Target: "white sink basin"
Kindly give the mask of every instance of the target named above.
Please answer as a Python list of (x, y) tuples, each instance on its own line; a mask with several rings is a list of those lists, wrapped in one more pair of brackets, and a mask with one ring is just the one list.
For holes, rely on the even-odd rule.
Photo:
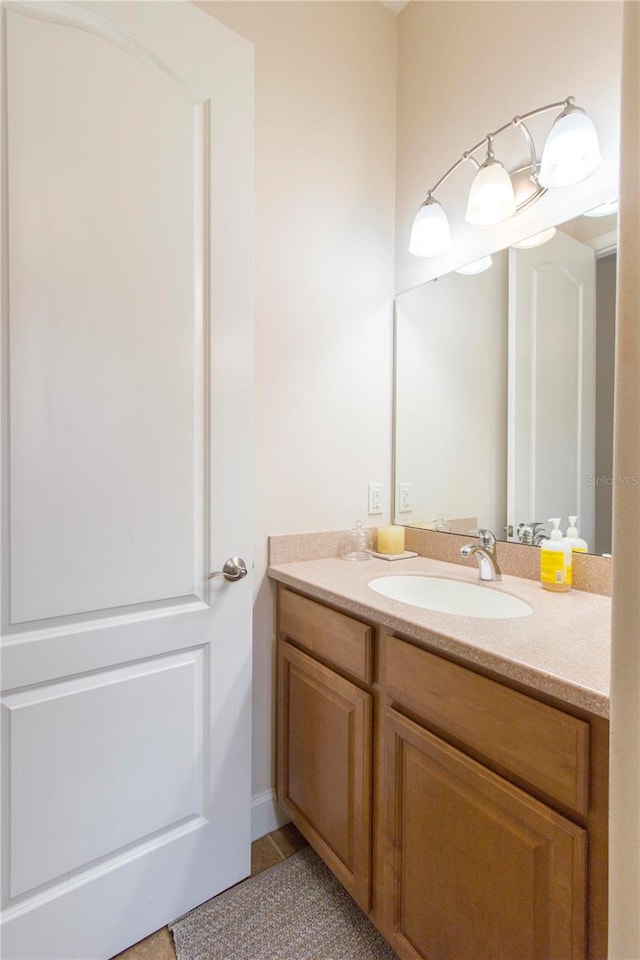
[(369, 581), (369, 587), (383, 596), (415, 606), (434, 611), (469, 617), (493, 619), (503, 619), (524, 617), (532, 614), (532, 608), (525, 602), (509, 594), (498, 591), (482, 583), (478, 584), (443, 578), (418, 575), (398, 575), (381, 577)]

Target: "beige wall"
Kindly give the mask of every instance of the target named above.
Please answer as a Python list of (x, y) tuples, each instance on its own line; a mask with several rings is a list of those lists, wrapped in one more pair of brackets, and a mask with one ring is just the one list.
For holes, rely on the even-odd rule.
[(371, 481), (385, 483), (387, 520), (390, 475), (395, 142), (396, 19), (380, 2), (294, 2), (204, 2), (200, 7), (254, 43), (256, 70), (256, 283), (255, 355), (255, 450), (254, 763), (253, 796), (272, 786), (272, 669), (274, 626), (272, 588), (265, 578), (268, 534), (351, 527), (356, 519), (366, 520), (367, 484)]
[[(396, 291), (401, 291), (533, 233), (547, 225), (565, 220), (617, 194), (622, 4), (612, 0), (601, 2), (502, 2), (467, 2), (423, 2), (412, 0), (399, 17)], [(468, 227), (464, 222), (466, 199), (474, 173), (467, 163), (454, 173), (438, 195), (449, 216), (454, 237), (454, 248), (437, 258), (418, 259), (407, 252), (412, 220), (428, 189), (465, 150), (516, 115), (571, 95), (588, 110), (598, 130), (605, 165), (596, 175), (583, 183), (562, 191), (553, 191), (512, 221), (488, 228)], [(495, 141), (496, 154), (520, 146), (521, 134), (509, 133)], [(531, 125), (538, 143), (542, 143), (553, 118), (551, 114)]]
[[(609, 960), (636, 960), (640, 955), (640, 611), (640, 486), (620, 482), (613, 487), (613, 588), (612, 621), (610, 850), (610, 893)], [(618, 300), (616, 322), (616, 357), (614, 471), (615, 476), (640, 477), (640, 323), (640, 276), (637, 269), (640, 252), (640, 198), (638, 194), (640, 126), (640, 4), (631, 1), (625, 5), (625, 27), (621, 185), (620, 240), (618, 262)]]

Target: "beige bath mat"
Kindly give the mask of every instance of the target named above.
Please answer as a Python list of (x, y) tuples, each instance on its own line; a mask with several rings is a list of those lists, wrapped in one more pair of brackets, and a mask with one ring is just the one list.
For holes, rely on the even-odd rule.
[(178, 960), (397, 960), (396, 955), (381, 937), (362, 911), (341, 886), (311, 848), (305, 848), (284, 862), (212, 899), (171, 926)]

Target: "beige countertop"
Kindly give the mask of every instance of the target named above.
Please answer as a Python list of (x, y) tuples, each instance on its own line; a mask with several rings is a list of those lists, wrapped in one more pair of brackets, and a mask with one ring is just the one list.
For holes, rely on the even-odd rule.
[(483, 584), (483, 588), (509, 593), (526, 601), (534, 611), (527, 617), (504, 619), (482, 619), (435, 612), (383, 597), (367, 585), (375, 577), (419, 574), (444, 577), (474, 583), (479, 583), (477, 566), (466, 567), (424, 557), (392, 561), (373, 558), (359, 563), (335, 558), (275, 564), (268, 569), (270, 577), (327, 603), (390, 628), (411, 638), (480, 666), (601, 716), (609, 716), (610, 640), (611, 601), (608, 597), (575, 590), (562, 594), (545, 591), (538, 582), (506, 575), (500, 583)]

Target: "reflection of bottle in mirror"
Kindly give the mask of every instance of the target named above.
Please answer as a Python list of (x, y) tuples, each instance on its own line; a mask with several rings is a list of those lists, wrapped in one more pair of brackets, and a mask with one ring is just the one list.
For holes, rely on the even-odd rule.
[(569, 516), (570, 525), (564, 538), (564, 541), (570, 545), (572, 552), (587, 553), (588, 551), (588, 545), (586, 541), (579, 536), (577, 525), (578, 517), (576, 516)]
[(549, 521), (553, 526), (550, 539), (543, 541), (540, 546), (540, 578), (544, 589), (555, 592), (566, 592), (571, 589), (572, 581), (572, 553), (570, 545), (563, 540), (561, 531), (559, 527), (560, 518), (550, 518)]
[(436, 518), (434, 524), (434, 528), (436, 532), (451, 532), (452, 528), (451, 524), (447, 522), (442, 514), (439, 514)]

